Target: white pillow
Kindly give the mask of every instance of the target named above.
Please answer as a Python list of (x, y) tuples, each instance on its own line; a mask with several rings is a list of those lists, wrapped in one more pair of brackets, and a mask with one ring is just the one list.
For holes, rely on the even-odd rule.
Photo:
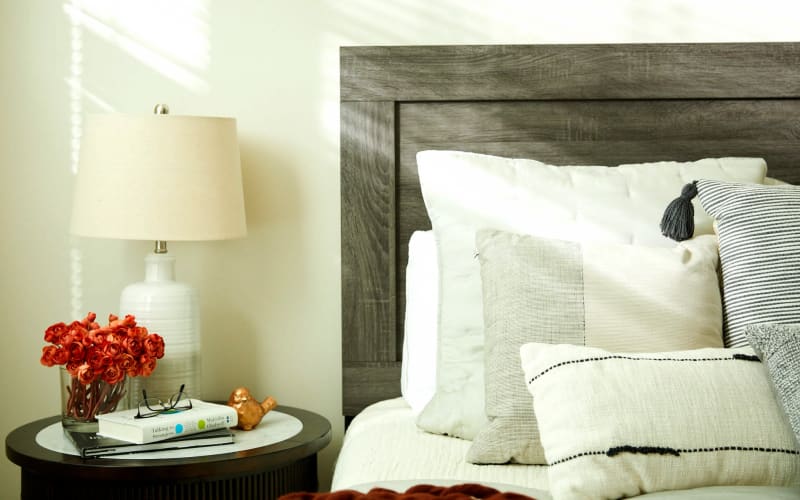
[(408, 248), (408, 261), (406, 269), (406, 293), (403, 350), (401, 369), (401, 394), (416, 415), (421, 411), (434, 395), (436, 384), (437, 319), (438, 313), (438, 265), (436, 251), (436, 244), (433, 231), (415, 231), (410, 238)]
[(800, 485), (800, 453), (787, 419), (774, 396), (766, 370), (750, 348), (715, 348), (657, 353), (612, 353), (601, 349), (570, 345), (531, 343), (519, 349), (548, 464), (549, 487), (554, 500), (585, 498), (622, 498), (655, 491), (695, 488), (716, 485), (758, 485), (791, 486)]
[[(418, 417), (418, 426), (427, 431), (470, 439), (487, 423), (484, 407), (483, 340), (483, 318), (479, 264), (475, 256), (475, 234), (477, 229), (488, 228), (565, 240), (672, 246), (672, 242), (660, 234), (659, 223), (664, 209), (686, 183), (698, 178), (734, 179), (745, 182), (763, 182), (767, 164), (761, 159), (711, 159), (683, 163), (667, 162), (609, 167), (588, 166), (556, 167), (533, 160), (511, 159), (462, 152), (424, 151), (417, 154), (418, 169), (423, 196), (436, 238), (439, 261), (439, 316), (436, 394)], [(695, 213), (696, 234), (713, 234), (712, 221), (699, 207)]]
[(722, 309), (717, 272), (719, 259), (716, 237), (712, 235), (699, 236), (670, 248), (586, 242), (570, 242), (482, 229), (477, 235), (481, 270), (485, 334), (485, 356), (486, 414), (491, 422), (476, 434), (466, 458), (470, 463), (499, 464), (511, 461), (528, 464), (546, 464), (528, 392), (523, 384), (519, 356), (520, 346), (530, 342), (584, 345), (617, 351), (632, 352), (670, 351), (722, 346)]

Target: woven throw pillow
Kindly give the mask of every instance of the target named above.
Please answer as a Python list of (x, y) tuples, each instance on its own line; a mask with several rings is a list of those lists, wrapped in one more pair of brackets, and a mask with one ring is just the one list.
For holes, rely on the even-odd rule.
[(800, 324), (784, 325), (766, 324), (748, 325), (745, 330), (745, 335), (749, 342), (768, 369), (777, 397), (783, 408), (788, 418), (796, 437), (798, 444), (800, 444)]
[[(662, 236), (657, 224), (663, 208), (683, 184), (697, 178), (713, 178), (746, 182), (763, 182), (767, 164), (761, 159), (732, 158), (699, 160), (694, 162), (663, 162), (623, 165), (616, 167), (590, 166), (552, 166), (533, 160), (513, 159), (455, 151), (423, 151), (416, 154), (422, 193), (436, 239), (439, 265), (439, 315), (436, 392), (416, 421), (426, 431), (471, 439), (487, 421), (484, 408), (483, 353), (483, 318), (481, 298), (480, 267), (475, 256), (475, 233), (477, 229), (492, 228), (565, 240), (672, 246), (672, 242)], [(713, 234), (712, 220), (702, 212), (696, 214), (698, 233)]]
[[(683, 196), (675, 201), (690, 211), (691, 205), (688, 201), (696, 193), (706, 212), (716, 219), (722, 275), (725, 345), (731, 347), (746, 346), (745, 328), (748, 324), (769, 323), (785, 324), (800, 323), (800, 187), (789, 185), (770, 186), (754, 184), (744, 184), (711, 180), (699, 180), (694, 183), (696, 190), (686, 185)], [(665, 229), (665, 233), (677, 240), (692, 234), (691, 217), (684, 214), (677, 230)]]
[(775, 398), (766, 372), (751, 348), (726, 349), (715, 348), (659, 353), (613, 353), (596, 348), (532, 343), (521, 348), (521, 358), (547, 458), (550, 491), (555, 500), (581, 498), (622, 498), (655, 491), (695, 488), (716, 485), (757, 485), (794, 486), (800, 484), (800, 452), (791, 429)]
[(669, 248), (600, 243), (578, 243), (491, 230), (478, 231), (478, 251), (482, 279), (485, 334), (485, 360), (486, 412), (490, 422), (477, 433), (466, 458), (471, 463), (505, 463), (511, 461), (528, 464), (546, 464), (519, 359), (519, 348), (527, 342), (565, 343), (586, 345), (624, 352), (668, 351), (722, 346), (722, 314), (717, 272), (718, 257), (716, 239), (713, 235), (701, 236)]

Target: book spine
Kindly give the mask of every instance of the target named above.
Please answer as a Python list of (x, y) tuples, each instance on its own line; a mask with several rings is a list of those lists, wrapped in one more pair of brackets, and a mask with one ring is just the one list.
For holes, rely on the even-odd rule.
[(222, 414), (211, 414), (191, 419), (189, 418), (166, 422), (154, 422), (156, 425), (145, 427), (144, 429), (143, 442), (150, 442), (217, 429), (230, 427), (236, 425), (236, 418), (232, 419), (229, 413)]

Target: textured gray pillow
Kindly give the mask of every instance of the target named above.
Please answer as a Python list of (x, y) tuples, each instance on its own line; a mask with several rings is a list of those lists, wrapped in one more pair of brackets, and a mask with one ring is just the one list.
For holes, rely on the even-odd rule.
[(745, 328), (745, 336), (768, 369), (772, 380), (776, 395), (788, 417), (798, 443), (800, 445), (800, 324), (781, 325), (768, 323), (749, 325)]
[(531, 398), (525, 386), (519, 355), (520, 346), (529, 342), (586, 345), (621, 352), (669, 351), (722, 346), (722, 322), (721, 301), (716, 270), (718, 261), (716, 238), (708, 235), (689, 240), (672, 249), (618, 244), (578, 243), (483, 229), (476, 237), (483, 291), (485, 378), (485, 408), (489, 423), (477, 433), (467, 455), (467, 462), (483, 464), (516, 463), (546, 464), (539, 437)]
[(485, 402), (489, 424), (476, 435), (467, 455), (467, 462), (490, 464), (505, 463), (511, 460), (521, 463), (546, 464), (530, 396), (524, 383), (524, 375), (519, 358), (519, 348), (527, 342), (584, 344), (583, 285), (580, 245), (572, 242), (521, 237), (507, 233), (481, 231), (477, 237), (484, 297)]

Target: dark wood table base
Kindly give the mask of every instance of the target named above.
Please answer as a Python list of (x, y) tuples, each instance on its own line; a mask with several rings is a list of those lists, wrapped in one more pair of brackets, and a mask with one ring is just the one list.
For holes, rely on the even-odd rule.
[(275, 499), (286, 493), (298, 491), (316, 491), (318, 487), (316, 454), (274, 470), (229, 477), (185, 480), (148, 480), (144, 470), (142, 480), (128, 481), (110, 480), (106, 481), (94, 479), (86, 480), (59, 477), (23, 470), (21, 475), (22, 483), (21, 500), (62, 500), (66, 499), (141, 500), (221, 500), (225, 499), (256, 500)]

